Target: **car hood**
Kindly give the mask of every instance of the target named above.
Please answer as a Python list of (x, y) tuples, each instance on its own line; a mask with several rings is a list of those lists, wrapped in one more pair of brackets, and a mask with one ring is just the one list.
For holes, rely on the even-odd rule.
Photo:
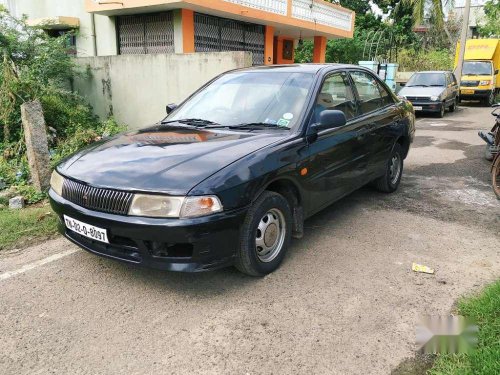
[(438, 96), (443, 92), (445, 88), (443, 87), (403, 87), (405, 88), (401, 89), (398, 95), (404, 96), (417, 97), (423, 97)]
[(270, 132), (240, 132), (221, 130), (208, 130), (180, 127), (155, 126), (150, 128), (124, 134), (108, 140), (99, 142), (67, 159), (58, 166), (58, 171), (63, 175), (98, 187), (111, 188), (123, 190), (160, 192), (175, 195), (187, 194), (191, 189), (205, 179), (231, 163), (253, 152), (288, 136), (288, 132), (280, 131)]

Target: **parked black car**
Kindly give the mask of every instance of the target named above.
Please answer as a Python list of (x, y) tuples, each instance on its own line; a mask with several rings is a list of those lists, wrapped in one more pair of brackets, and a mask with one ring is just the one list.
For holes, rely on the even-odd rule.
[(101, 141), (70, 157), (58, 166), (52, 177), (50, 195), (52, 207), (60, 218), (60, 228), (67, 238), (92, 253), (136, 264), (174, 271), (203, 271), (231, 265), (250, 275), (264, 275), (276, 269), (282, 261), (292, 237), (303, 236), (303, 220), (371, 181), (382, 192), (391, 193), (398, 188), (403, 170), (403, 164), (415, 133), (414, 116), (410, 103), (399, 99), (369, 70), (355, 66), (322, 64), (263, 67), (232, 71), (218, 77), (200, 89), (178, 107), (170, 104), (167, 118), (154, 126)]
[(413, 74), (410, 79), (404, 87), (398, 94), (410, 101), (413, 105), (416, 112), (420, 111), (425, 112), (433, 112), (438, 114), (440, 118), (444, 117), (446, 109), (449, 109), (451, 113), (455, 110), (459, 102), (459, 87), (456, 78), (452, 72), (442, 71), (427, 71)]

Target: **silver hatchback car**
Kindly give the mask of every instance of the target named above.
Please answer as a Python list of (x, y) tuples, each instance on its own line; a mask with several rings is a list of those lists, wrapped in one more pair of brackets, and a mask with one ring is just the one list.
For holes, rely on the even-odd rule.
[(459, 87), (456, 78), (452, 72), (444, 71), (429, 71), (427, 72), (418, 72), (413, 75), (402, 90), (398, 94), (411, 102), (416, 112), (432, 112), (437, 113), (439, 117), (443, 117), (447, 108), (452, 112), (458, 107), (459, 97)]

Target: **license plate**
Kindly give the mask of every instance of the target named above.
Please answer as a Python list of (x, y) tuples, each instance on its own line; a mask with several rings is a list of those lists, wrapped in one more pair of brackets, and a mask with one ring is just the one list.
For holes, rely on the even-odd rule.
[(422, 111), (423, 109), (423, 107), (421, 106), (414, 106), (414, 110), (417, 111)]
[(107, 230), (88, 224), (82, 222), (72, 218), (64, 215), (64, 219), (66, 227), (71, 230), (81, 235), (100, 242), (109, 243), (107, 236)]
[(467, 95), (471, 95), (475, 93), (475, 91), (474, 90), (466, 89), (465, 90), (461, 90), (461, 94)]

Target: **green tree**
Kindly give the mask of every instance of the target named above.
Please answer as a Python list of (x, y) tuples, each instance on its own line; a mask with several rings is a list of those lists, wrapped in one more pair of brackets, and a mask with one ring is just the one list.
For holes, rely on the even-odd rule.
[(448, 37), (451, 45), (452, 41), (452, 38), (450, 33), (445, 22), (444, 7), (449, 6), (454, 4), (454, 0), (401, 0), (400, 4), (412, 6), (413, 12), (414, 24), (417, 25), (423, 24), (427, 18), (431, 19), (432, 23), (437, 27), (443, 29)]
[(484, 25), (479, 27), (479, 32), (481, 36), (486, 37), (500, 36), (500, 0), (489, 0), (484, 7), (485, 14)]

